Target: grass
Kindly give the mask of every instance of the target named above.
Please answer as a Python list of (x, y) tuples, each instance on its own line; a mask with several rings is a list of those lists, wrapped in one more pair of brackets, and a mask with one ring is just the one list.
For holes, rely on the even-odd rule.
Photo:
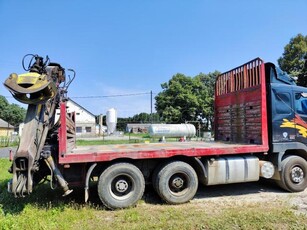
[[(143, 143), (146, 141), (148, 141), (152, 143), (156, 143), (159, 142), (159, 138), (153, 138), (148, 134), (147, 133), (141, 134), (136, 134), (132, 133), (130, 134), (125, 134), (126, 137), (129, 137), (129, 139), (119, 140), (109, 140), (105, 139), (89, 140), (77, 139), (76, 143), (78, 147), (79, 146), (101, 145), (124, 144), (128, 144)], [(0, 147), (17, 147), (19, 143), (19, 139), (14, 140), (16, 141), (12, 141), (7, 137), (0, 137)], [(168, 143), (169, 142), (178, 141), (178, 138), (167, 138)]]
[(6, 192), (6, 185), (11, 176), (6, 169), (11, 165), (7, 159), (0, 159), (0, 229), (69, 229), (179, 229), (307, 229), (307, 220), (306, 216), (295, 214), (295, 210), (288, 206), (286, 202), (277, 200), (269, 203), (260, 202), (248, 203), (245, 205), (238, 205), (235, 201), (231, 202), (217, 203), (214, 201), (194, 201), (187, 204), (179, 205), (175, 206), (163, 204), (154, 192), (148, 187), (143, 199), (138, 203), (137, 207), (122, 210), (110, 211), (104, 209), (101, 205), (97, 196), (92, 187), (91, 203), (87, 204), (82, 203), (83, 197), (83, 187), (79, 190), (75, 190), (71, 197), (63, 198), (60, 190), (51, 191), (47, 183), (37, 187), (31, 195), (24, 198), (14, 198), (13, 195)]
[(19, 138), (14, 138), (16, 139), (12, 140), (11, 137), (4, 136), (0, 136), (0, 147), (13, 147), (18, 146), (19, 142)]
[[(159, 138), (152, 138), (147, 134), (135, 134), (131, 135), (130, 139), (110, 140), (105, 139), (89, 140), (77, 139), (76, 143), (78, 147), (79, 146), (82, 146), (99, 145), (121, 144), (128, 144), (143, 143), (147, 141), (151, 143), (157, 143), (159, 142)], [(167, 138), (167, 142), (177, 142), (178, 140), (178, 138)]]
[(125, 136), (135, 137), (142, 138), (146, 138), (150, 139), (152, 137), (147, 133), (125, 133)]
[(132, 141), (126, 140), (77, 140), (76, 142), (77, 146), (83, 146), (98, 145), (102, 145), (119, 144), (123, 144), (136, 143), (140, 141), (138, 140), (130, 140)]

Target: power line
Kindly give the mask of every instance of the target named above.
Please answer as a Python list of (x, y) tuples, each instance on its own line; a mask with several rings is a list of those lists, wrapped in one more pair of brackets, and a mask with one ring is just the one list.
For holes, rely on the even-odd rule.
[[(119, 97), (136, 96), (144, 95), (148, 95), (152, 94), (154, 95), (157, 93), (145, 92), (143, 93), (139, 93), (123, 94), (107, 95), (98, 95), (94, 96), (96, 95), (90, 96), (69, 96), (69, 98), (76, 99), (80, 99), (97, 98), (104, 98)], [(13, 96), (4, 96), (2, 97), (9, 98), (13, 98)]]
[(144, 95), (148, 95), (152, 93), (150, 92), (146, 92), (142, 93), (138, 93), (124, 94), (110, 95), (94, 96), (70, 96), (70, 98), (75, 99), (91, 98), (103, 98), (118, 97), (134, 96)]

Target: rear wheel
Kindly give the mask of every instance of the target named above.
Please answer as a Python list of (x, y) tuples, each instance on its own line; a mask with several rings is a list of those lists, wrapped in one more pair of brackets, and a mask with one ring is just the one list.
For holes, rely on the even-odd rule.
[(178, 204), (185, 203), (192, 199), (196, 193), (198, 186), (198, 180), (197, 175), (194, 169), (188, 164), (184, 162), (180, 161), (175, 161), (162, 166), (157, 169), (153, 176), (153, 185), (155, 189), (161, 198), (168, 203), (173, 204)]
[(289, 156), (282, 161), (281, 166), (281, 170), (280, 175), (281, 179), (279, 182), (280, 187), (291, 192), (299, 192), (305, 190), (307, 186), (307, 161), (302, 158), (298, 156)]
[(132, 164), (126, 163), (119, 163), (112, 165), (102, 172), (99, 178), (98, 185), (98, 194), (103, 204), (107, 207), (111, 209), (125, 208), (127, 207), (134, 206), (138, 200), (142, 198), (144, 191), (145, 187), (145, 183), (143, 175), (141, 171), (137, 167)]

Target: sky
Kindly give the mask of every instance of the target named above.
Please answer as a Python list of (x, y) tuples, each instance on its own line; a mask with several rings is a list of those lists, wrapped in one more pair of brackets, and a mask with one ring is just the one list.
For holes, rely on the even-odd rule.
[[(224, 72), (260, 56), (265, 61), (277, 64), (277, 59), (282, 55), (285, 45), (289, 43), (290, 39), (300, 33), (307, 36), (307, 0), (259, 0), (255, 1), (237, 0), (141, 0), (116, 0), (112, 1), (94, 0), (83, 1), (75, 0), (32, 1), (0, 0), (0, 78), (2, 84), (11, 72), (24, 73), (21, 62), (25, 54), (37, 54), (44, 57), (48, 55), (51, 61), (59, 63), (66, 69), (73, 68), (77, 74), (69, 89), (68, 96), (95, 115), (106, 113), (109, 108), (116, 108), (119, 117), (128, 117), (142, 112), (151, 113), (150, 91), (154, 96), (162, 90), (161, 84), (170, 80), (173, 75), (180, 73), (193, 77), (200, 73), (207, 73), (217, 71)], [(9, 102), (21, 105), (14, 100), (4, 86), (0, 83), (0, 95), (7, 96)]]

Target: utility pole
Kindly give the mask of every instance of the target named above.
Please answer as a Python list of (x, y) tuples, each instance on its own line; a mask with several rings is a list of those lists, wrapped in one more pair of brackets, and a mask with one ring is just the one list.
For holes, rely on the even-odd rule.
[(152, 99), (153, 94), (151, 89), (150, 93), (151, 99), (150, 97), (151, 108), (150, 119), (150, 123), (153, 123), (153, 118), (152, 115), (153, 117), (152, 112), (153, 107), (152, 109), (153, 105), (152, 107), (153, 99), (152, 101), (153, 97)]
[(102, 131), (103, 120), (103, 116), (101, 113), (99, 116), (99, 136), (101, 136), (103, 134)]

